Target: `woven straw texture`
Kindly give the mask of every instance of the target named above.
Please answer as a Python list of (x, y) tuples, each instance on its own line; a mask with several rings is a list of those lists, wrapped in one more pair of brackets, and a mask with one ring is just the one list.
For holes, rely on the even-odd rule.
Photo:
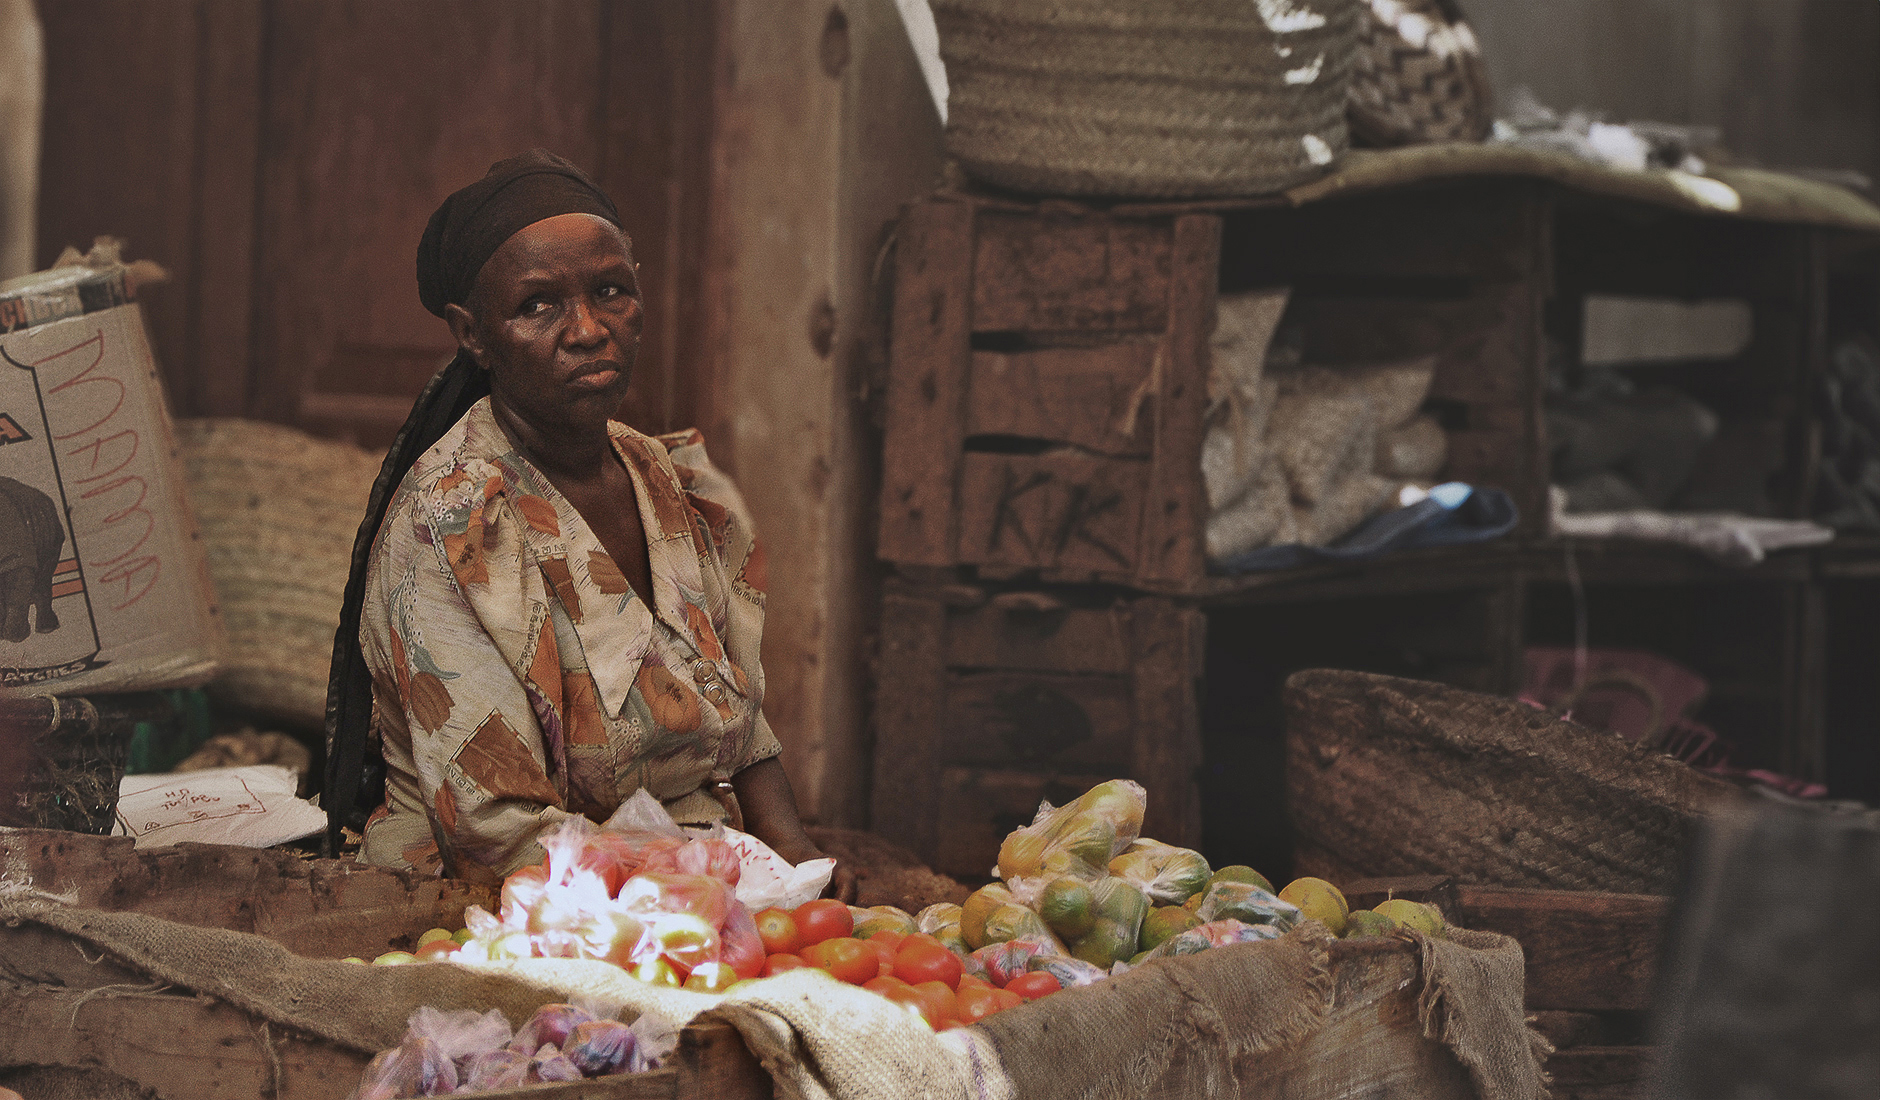
[(315, 438), (285, 426), (240, 420), (184, 420), (177, 426), (189, 493), (206, 547), (210, 571), (229, 635), (228, 656), (208, 690), (217, 701), (303, 731), (322, 728), (332, 646), (349, 567), (349, 553), (382, 458), (354, 446)]
[(1671, 893), (1676, 886), (1681, 856), (1703, 814), (1726, 803), (1735, 789), (1664, 755), (1641, 750), (1618, 736), (1574, 725), (1513, 701), (1433, 684), (1349, 671), (1311, 670), (1295, 674), (1287, 683), (1289, 810), (1303, 846), (1321, 849), (1341, 866), (1363, 875), (1445, 874), (1467, 883), (1638, 893)]
[(1353, 143), (1376, 147), (1451, 141), (1480, 141), (1488, 135), (1493, 119), (1490, 87), (1477, 42), (1454, 0), (1364, 0), (1350, 80), (1349, 121)]
[(949, 85), (947, 149), (967, 173), (991, 184), (1033, 193), (1150, 198), (1205, 197), (1272, 192), (1321, 175), (1348, 144), (1345, 116), (1348, 78), (1361, 0), (1079, 0), (933, 0)]

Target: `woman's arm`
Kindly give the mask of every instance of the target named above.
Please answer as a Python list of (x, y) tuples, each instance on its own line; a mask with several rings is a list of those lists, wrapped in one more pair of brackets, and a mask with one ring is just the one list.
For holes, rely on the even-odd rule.
[[(731, 781), (737, 796), (745, 831), (758, 838), (793, 865), (811, 859), (824, 858), (824, 854), (804, 830), (789, 780), (778, 758), (771, 757), (749, 766), (733, 775)], [(851, 903), (855, 901), (857, 882), (852, 868), (837, 862), (827, 895)]]

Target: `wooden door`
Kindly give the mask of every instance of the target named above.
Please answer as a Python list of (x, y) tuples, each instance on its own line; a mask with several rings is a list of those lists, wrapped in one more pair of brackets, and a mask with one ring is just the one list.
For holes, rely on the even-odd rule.
[(175, 282), (147, 297), (151, 326), (174, 406), (180, 415), (244, 415), (376, 446), (388, 441), (420, 386), (452, 353), (448, 330), (417, 303), (414, 251), (426, 219), (441, 198), (507, 155), (541, 145), (589, 169), (616, 200), (635, 242), (650, 312), (639, 377), (622, 414), (653, 431), (695, 423), (709, 389), (697, 298), (707, 210), (713, 49), (711, 5), (634, 0), (61, 0), (41, 4), (48, 50), (47, 125), (41, 184), (40, 261), (107, 231), (130, 239), (130, 255), (152, 257), (171, 269)]

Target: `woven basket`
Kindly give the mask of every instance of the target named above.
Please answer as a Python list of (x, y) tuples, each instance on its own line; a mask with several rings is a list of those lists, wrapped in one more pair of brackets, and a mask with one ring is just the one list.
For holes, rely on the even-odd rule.
[(967, 173), (989, 183), (1026, 192), (1108, 197), (1189, 198), (1272, 192), (1321, 175), (1348, 145), (1345, 117), (1348, 73), (1360, 14), (1355, 0), (932, 0), (949, 84), (947, 150)]
[(215, 700), (294, 730), (322, 729), (332, 646), (349, 568), (350, 550), (382, 458), (354, 446), (318, 439), (288, 427), (251, 421), (217, 420), (180, 421), (178, 432), (189, 492), (205, 544), (210, 571), (229, 636), (228, 656), (208, 690)]
[(1483, 140), (1492, 125), (1492, 98), (1486, 70), (1473, 33), (1453, 0), (1365, 0), (1350, 79), (1349, 122), (1353, 144), (1387, 147), (1424, 143)]
[(1348, 671), (1312, 670), (1294, 674), (1287, 682), (1289, 811), (1304, 852), (1341, 874), (1363, 876), (1443, 874), (1471, 884), (1665, 894), (1676, 888), (1682, 855), (1702, 815), (1730, 800), (1735, 788), (1663, 755), (1639, 749), (1616, 734), (1583, 728), (1510, 700), (1428, 683)]

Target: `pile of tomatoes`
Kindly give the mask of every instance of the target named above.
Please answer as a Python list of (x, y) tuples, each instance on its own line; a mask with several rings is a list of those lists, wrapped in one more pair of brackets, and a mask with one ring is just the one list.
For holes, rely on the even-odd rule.
[(1060, 990), (1059, 980), (1048, 973), (1033, 972), (1015, 976), (1001, 988), (984, 979), (965, 972), (962, 959), (933, 936), (882, 931), (864, 939), (853, 938), (854, 921), (848, 907), (835, 899), (818, 899), (791, 910), (769, 907), (754, 916), (767, 955), (764, 977), (803, 967), (822, 969), (838, 979), (865, 988), (911, 1009), (937, 1031), (971, 1024), (994, 1013)]

